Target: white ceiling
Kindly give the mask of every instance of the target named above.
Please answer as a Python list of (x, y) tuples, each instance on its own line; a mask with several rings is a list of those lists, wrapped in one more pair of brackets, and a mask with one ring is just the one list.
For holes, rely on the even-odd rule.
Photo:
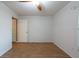
[(47, 16), (53, 15), (66, 5), (70, 2), (67, 1), (41, 1), (40, 3), (42, 4), (43, 8), (43, 10), (41, 12), (37, 10), (37, 8), (31, 3), (26, 3), (14, 1), (4, 1), (3, 3), (5, 4), (10, 8), (16, 13), (20, 16), (34, 16), (45, 15), (49, 15)]

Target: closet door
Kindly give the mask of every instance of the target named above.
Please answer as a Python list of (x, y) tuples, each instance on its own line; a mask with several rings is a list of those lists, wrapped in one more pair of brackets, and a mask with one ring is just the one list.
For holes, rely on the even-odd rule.
[(18, 41), (21, 42), (28, 42), (28, 24), (27, 20), (18, 20)]

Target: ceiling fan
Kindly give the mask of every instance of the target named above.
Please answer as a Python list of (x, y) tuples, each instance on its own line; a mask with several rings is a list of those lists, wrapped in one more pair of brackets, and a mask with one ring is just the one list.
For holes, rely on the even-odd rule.
[(33, 5), (40, 11), (44, 10), (43, 9), (42, 5), (38, 2), (28, 1), (20, 1), (18, 2), (29, 3), (35, 4)]

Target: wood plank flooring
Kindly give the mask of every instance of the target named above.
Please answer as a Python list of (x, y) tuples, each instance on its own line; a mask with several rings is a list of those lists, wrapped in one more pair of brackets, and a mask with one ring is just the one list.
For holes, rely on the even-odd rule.
[(13, 48), (2, 56), (0, 58), (70, 58), (67, 54), (60, 49), (55, 45), (52, 43), (13, 43)]

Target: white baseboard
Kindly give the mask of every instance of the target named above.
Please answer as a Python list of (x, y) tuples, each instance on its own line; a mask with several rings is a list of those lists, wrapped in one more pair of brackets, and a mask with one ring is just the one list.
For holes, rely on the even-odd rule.
[(0, 54), (0, 56), (1, 56), (8, 52), (8, 51), (12, 49), (12, 46), (10, 47), (7, 49), (5, 49), (7, 50)]
[(52, 43), (54, 44), (59, 48), (62, 50), (71, 57), (72, 57), (65, 49), (58, 44), (54, 42)]

